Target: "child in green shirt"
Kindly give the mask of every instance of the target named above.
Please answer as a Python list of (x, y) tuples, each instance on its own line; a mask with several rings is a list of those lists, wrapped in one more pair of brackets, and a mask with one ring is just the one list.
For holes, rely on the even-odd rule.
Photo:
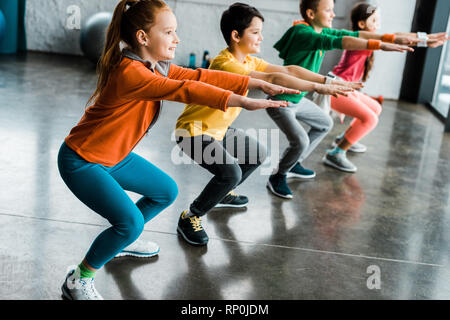
[[(351, 31), (331, 29), (334, 16), (334, 0), (301, 0), (300, 11), (305, 20), (294, 23), (274, 46), (279, 51), (279, 55), (284, 61), (284, 65), (297, 65), (317, 73), (323, 61), (325, 51), (336, 49), (361, 50), (379, 50), (401, 52), (414, 50), (406, 45), (416, 45), (420, 40), (410, 34), (400, 34), (394, 37), (387, 35), (383, 36), (361, 31), (351, 32)], [(292, 173), (293, 168), (301, 166), (300, 163), (305, 160), (318, 144), (304, 148), (300, 147), (305, 144), (305, 131), (298, 121), (299, 116), (306, 106), (316, 105), (311, 101), (303, 97), (305, 93), (301, 97), (290, 95), (280, 95), (270, 98), (276, 100), (285, 100), (290, 102), (287, 108), (278, 112), (274, 109), (265, 110), (289, 139), (289, 146), (285, 151), (280, 161), (277, 172), (269, 178), (268, 187), (275, 194), (286, 198), (293, 197), (285, 180), (290, 177), (302, 177)], [(341, 166), (352, 167), (344, 153), (333, 159)], [(316, 134), (313, 129), (308, 132), (309, 136)], [(302, 176), (306, 178), (314, 176), (314, 174)]]

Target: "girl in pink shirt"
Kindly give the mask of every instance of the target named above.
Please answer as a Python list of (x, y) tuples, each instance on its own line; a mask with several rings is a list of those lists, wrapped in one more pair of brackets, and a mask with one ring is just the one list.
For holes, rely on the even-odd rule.
[[(354, 118), (347, 130), (336, 139), (333, 150), (329, 150), (323, 159), (324, 163), (339, 170), (352, 173), (357, 171), (357, 167), (346, 158), (346, 151), (359, 152), (365, 152), (367, 148), (358, 142), (375, 128), (378, 123), (379, 116), (382, 110), (381, 104), (374, 99), (358, 91), (355, 91), (347, 96), (331, 97), (331, 108), (340, 114), (349, 116)], [(344, 51), (339, 63), (333, 70), (334, 75), (346, 81), (355, 82), (361, 81), (365, 83), (373, 66), (374, 58), (372, 50), (359, 50), (357, 51)], [(361, 1), (351, 10), (351, 18), (353, 31), (375, 33), (379, 26), (380, 16), (377, 8)], [(428, 40), (424, 45), (433, 48), (441, 46), (448, 40), (447, 33), (437, 33), (428, 35)], [(397, 33), (395, 34), (384, 34), (382, 40), (385, 42), (390, 42), (394, 43), (397, 36), (409, 36), (418, 38), (418, 34), (409, 33)]]
[[(359, 91), (355, 91), (346, 97), (343, 96), (338, 98), (331, 97), (331, 108), (340, 114), (350, 116), (354, 118), (349, 127), (344, 133), (338, 136), (334, 144), (335, 148), (328, 153), (332, 153), (346, 152), (348, 150), (354, 152), (365, 152), (367, 148), (358, 142), (365, 136), (375, 128), (378, 122), (378, 118), (382, 110), (380, 103)], [(365, 82), (373, 65), (374, 58), (373, 51), (367, 50), (350, 51), (346, 50), (343, 54), (339, 63), (333, 70), (333, 74), (342, 79), (348, 81), (361, 81)], [(352, 10), (351, 15), (352, 27), (354, 31), (360, 30), (374, 32), (379, 28), (379, 14), (376, 7), (371, 6), (366, 3), (358, 3)], [(357, 168), (347, 160), (352, 165), (343, 167), (335, 166), (333, 162), (327, 163), (325, 156), (325, 163), (339, 170), (347, 172), (356, 172)]]

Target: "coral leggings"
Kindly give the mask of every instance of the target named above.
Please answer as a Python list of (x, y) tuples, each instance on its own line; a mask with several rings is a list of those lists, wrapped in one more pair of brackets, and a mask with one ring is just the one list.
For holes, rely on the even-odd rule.
[(360, 140), (373, 130), (378, 125), (378, 117), (382, 111), (382, 107), (377, 101), (360, 92), (353, 92), (355, 93), (350, 93), (348, 97), (339, 96), (339, 98), (331, 97), (331, 108), (336, 111), (343, 114), (354, 118), (345, 134), (345, 138), (349, 143), (354, 144)]

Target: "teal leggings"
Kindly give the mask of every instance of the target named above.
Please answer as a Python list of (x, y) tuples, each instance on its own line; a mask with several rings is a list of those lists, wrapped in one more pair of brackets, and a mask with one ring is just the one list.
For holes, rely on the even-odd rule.
[[(109, 221), (112, 226), (101, 233), (92, 244), (86, 256), (87, 263), (95, 269), (99, 269), (123, 249), (135, 241), (143, 231), (145, 224), (174, 202), (178, 194), (178, 189), (176, 184), (169, 176), (152, 164), (138, 155), (131, 153), (122, 161), (113, 167), (107, 167), (99, 164), (87, 162), (76, 153), (63, 142), (58, 155), (58, 165), (60, 173), (64, 181), (74, 195), (91, 209)], [(144, 196), (135, 203), (130, 199), (125, 190), (134, 192)]]

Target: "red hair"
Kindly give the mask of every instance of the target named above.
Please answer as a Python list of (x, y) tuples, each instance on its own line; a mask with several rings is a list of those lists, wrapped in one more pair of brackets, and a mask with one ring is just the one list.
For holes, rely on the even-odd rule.
[(107, 84), (111, 73), (120, 63), (122, 55), (121, 53), (120, 44), (122, 41), (126, 43), (132, 51), (136, 51), (139, 46), (136, 36), (137, 31), (142, 30), (148, 32), (154, 23), (157, 11), (164, 9), (170, 10), (169, 6), (162, 0), (121, 0), (116, 7), (113, 14), (112, 20), (107, 30), (105, 46), (97, 67), (98, 80), (96, 89), (88, 101), (88, 103), (100, 96)]

